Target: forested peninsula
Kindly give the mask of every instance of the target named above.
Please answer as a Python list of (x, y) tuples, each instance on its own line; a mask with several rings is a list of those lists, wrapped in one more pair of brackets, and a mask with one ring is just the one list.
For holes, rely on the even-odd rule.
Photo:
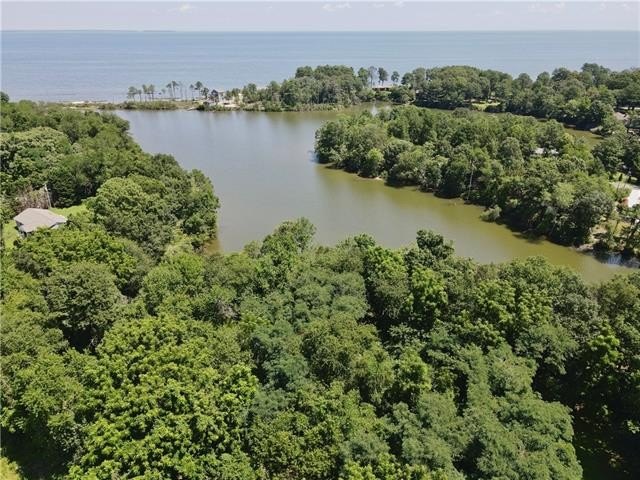
[(517, 230), (546, 236), (555, 242), (567, 245), (595, 244), (595, 248), (620, 251), (633, 256), (640, 247), (640, 205), (628, 206), (624, 200), (630, 190), (611, 180), (622, 178), (623, 172), (640, 179), (640, 140), (620, 125), (614, 125), (610, 134), (593, 148), (565, 132), (561, 124), (553, 120), (540, 122), (533, 118), (513, 115), (492, 116), (466, 110), (457, 110), (452, 114), (415, 107), (398, 107), (390, 110), (382, 110), (375, 116), (367, 112), (345, 116), (325, 124), (316, 134), (316, 151), (319, 161), (365, 177), (381, 177), (393, 186), (412, 185), (448, 198), (461, 197), (470, 202), (485, 206), (484, 219), (502, 221)]
[[(119, 478), (372, 480), (536, 479), (582, 479), (584, 474), (633, 478), (640, 467), (637, 456), (640, 410), (640, 273), (617, 277), (601, 285), (589, 285), (573, 272), (535, 258), (488, 266), (457, 257), (450, 244), (436, 233), (418, 231), (415, 244), (399, 249), (384, 248), (366, 234), (347, 239), (333, 247), (315, 246), (312, 225), (303, 219), (283, 223), (268, 236), (232, 254), (207, 254), (202, 245), (215, 235), (218, 202), (210, 181), (197, 171), (185, 172), (171, 156), (146, 154), (129, 136), (127, 123), (114, 116), (22, 102), (12, 103), (2, 96), (2, 225), (18, 210), (46, 201), (75, 210), (58, 229), (41, 229), (2, 247), (1, 453), (24, 478), (108, 479)], [(556, 124), (504, 117), (482, 121), (467, 113), (446, 117), (408, 107), (373, 116), (348, 117), (328, 125), (319, 136), (319, 153), (358, 168), (383, 168), (388, 150), (397, 153), (398, 162), (387, 170), (393, 178), (413, 180), (410, 162), (433, 167), (450, 143), (452, 171), (474, 165), (473, 179), (444, 171), (441, 187), (487, 199), (486, 181), (504, 181), (483, 171), (490, 167), (528, 177), (544, 167), (552, 179), (561, 178), (562, 195), (612, 195), (588, 169), (600, 168), (594, 155), (560, 135)], [(583, 233), (553, 217), (558, 234), (571, 241)], [(545, 154), (533, 160), (529, 150), (542, 138)], [(352, 138), (362, 138), (363, 157), (355, 154)], [(335, 129), (335, 145), (328, 147), (330, 129)]]

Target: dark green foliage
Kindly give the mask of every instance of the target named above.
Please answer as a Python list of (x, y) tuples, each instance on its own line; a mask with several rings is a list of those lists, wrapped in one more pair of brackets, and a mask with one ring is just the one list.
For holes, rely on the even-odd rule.
[(210, 180), (200, 171), (194, 170), (191, 174), (191, 187), (188, 191), (182, 209), (181, 215), (183, 219), (182, 230), (193, 238), (193, 242), (195, 246), (200, 246), (208, 239), (215, 237), (216, 232), (217, 210), (219, 206), (219, 202), (213, 191), (213, 186)]
[[(144, 475), (150, 478), (265, 478), (354, 479), (553, 478), (580, 479), (582, 474), (573, 445), (572, 414), (595, 426), (632, 468), (631, 448), (637, 424), (638, 289), (637, 276), (621, 277), (594, 290), (568, 270), (553, 267), (541, 258), (484, 267), (455, 257), (451, 245), (435, 233), (419, 231), (415, 246), (398, 251), (381, 247), (364, 235), (332, 247), (311, 247), (313, 227), (306, 219), (283, 224), (262, 242), (234, 255), (205, 257), (191, 253), (166, 257), (145, 276), (141, 293), (126, 306), (115, 288), (116, 276), (107, 260), (52, 256), (50, 269), (34, 271), (42, 281), (30, 276), (29, 262), (6, 263), (7, 280), (3, 282), (3, 407), (1, 419), (7, 454), (41, 476), (65, 473), (71, 478)], [(47, 251), (51, 233), (32, 236), (18, 250)], [(56, 231), (62, 242), (73, 229)], [(82, 355), (73, 348), (92, 348)]]
[(54, 473), (63, 471), (78, 445), (80, 423), (75, 414), (83, 396), (83, 388), (77, 376), (82, 360), (72, 351), (65, 352), (67, 345), (60, 330), (47, 327), (47, 304), (40, 292), (40, 286), (38, 282), (10, 265), (4, 259), (2, 267), (3, 298), (0, 331), (2, 338), (2, 354), (0, 361), (2, 376), (0, 424), (3, 438), (3, 453), (10, 455), (19, 461), (24, 472), (35, 478), (48, 478)]
[(89, 204), (95, 222), (103, 226), (106, 230), (115, 235), (130, 239), (144, 246), (149, 254), (155, 257), (161, 255), (167, 245), (171, 241), (176, 218), (172, 215), (169, 204), (158, 194), (149, 194), (137, 183), (133, 180), (124, 178), (113, 178), (104, 183)]
[[(224, 92), (224, 99), (232, 101), (232, 106), (249, 110), (294, 111), (343, 107), (376, 100), (399, 104), (414, 103), (421, 106), (449, 109), (471, 107), (492, 112), (508, 112), (557, 120), (584, 129), (599, 127), (606, 130), (613, 121), (613, 109), (633, 109), (640, 106), (640, 70), (632, 69), (616, 72), (595, 64), (585, 63), (579, 72), (560, 67), (551, 73), (543, 72), (534, 81), (526, 73), (514, 78), (507, 73), (464, 66), (449, 66), (426, 69), (421, 67), (404, 74), (399, 86), (400, 74), (395, 71), (389, 76), (394, 85), (388, 86), (389, 75), (385, 67), (352, 68), (344, 65), (304, 66), (297, 68), (294, 76), (280, 82), (272, 81), (261, 89), (254, 83)], [(127, 95), (129, 101), (120, 104), (119, 108), (157, 110), (178, 108), (174, 97), (186, 100), (176, 81), (171, 81), (167, 86), (169, 97), (159, 101), (154, 100), (154, 85), (143, 85), (142, 90), (130, 86)], [(195, 95), (203, 102), (198, 102), (197, 110), (227, 110), (229, 106), (220, 103), (223, 99), (218, 92), (197, 82), (190, 86), (192, 102)], [(114, 108), (113, 104), (99, 107)]]
[(550, 75), (544, 71), (534, 82), (525, 73), (515, 78), (505, 73), (464, 66), (454, 66), (415, 70), (403, 77), (403, 84), (411, 87), (416, 92), (416, 105), (450, 109), (469, 106), (476, 102), (487, 103), (487, 111), (508, 112), (544, 118), (551, 118), (586, 129), (605, 124), (611, 117), (614, 107), (633, 107), (640, 104), (640, 73), (637, 69), (614, 72), (594, 64), (585, 64), (579, 72), (558, 68)]
[(293, 78), (286, 79), (282, 83), (272, 82), (264, 88), (258, 89), (255, 84), (248, 84), (242, 90), (242, 99), (247, 108), (251, 108), (275, 111), (288, 110), (302, 110), (312, 108), (317, 105), (332, 106), (347, 106), (357, 104), (364, 100), (368, 100), (367, 93), (372, 91), (367, 88), (367, 81), (363, 81), (356, 75), (351, 67), (326, 65), (314, 68), (307, 66), (298, 68)]
[(45, 277), (56, 271), (61, 271), (76, 262), (85, 261), (105, 264), (116, 279), (116, 284), (125, 293), (134, 295), (140, 287), (142, 279), (150, 267), (151, 262), (138, 246), (119, 239), (114, 238), (101, 229), (95, 227), (86, 229), (69, 226), (53, 230), (42, 230), (35, 232), (25, 239), (19, 242), (11, 254), (17, 267), (39, 279)]
[(115, 308), (119, 302), (121, 295), (115, 284), (115, 278), (104, 264), (81, 263), (67, 265), (55, 272), (46, 279), (43, 290), (49, 309), (49, 323), (53, 326), (62, 330), (70, 344), (80, 349), (89, 346), (95, 346), (113, 321), (116, 313)]
[(393, 103), (398, 104), (404, 104), (413, 102), (415, 99), (415, 92), (410, 88), (406, 86), (402, 85), (403, 86), (396, 86), (392, 87), (389, 93), (388, 99)]

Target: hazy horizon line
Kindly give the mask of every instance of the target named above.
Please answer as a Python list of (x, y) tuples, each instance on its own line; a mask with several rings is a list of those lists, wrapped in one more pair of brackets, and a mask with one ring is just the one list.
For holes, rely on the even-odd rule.
[(0, 28), (0, 32), (45, 32), (49, 33), (56, 32), (111, 32), (116, 33), (120, 32), (125, 33), (378, 33), (382, 32), (389, 33), (463, 33), (467, 32), (482, 33), (499, 33), (506, 32), (510, 33), (521, 32), (531, 33), (532, 32), (617, 32), (636, 33), (640, 34), (640, 30), (628, 29), (582, 29), (578, 28), (574, 29), (502, 29), (498, 30), (486, 29), (465, 29), (457, 30), (453, 29), (405, 30), (388, 30), (384, 29), (372, 30), (367, 29), (335, 30), (311, 30), (307, 29), (301, 30), (262, 30), (258, 29), (252, 30), (182, 30), (160, 29), (43, 29), (4, 29)]

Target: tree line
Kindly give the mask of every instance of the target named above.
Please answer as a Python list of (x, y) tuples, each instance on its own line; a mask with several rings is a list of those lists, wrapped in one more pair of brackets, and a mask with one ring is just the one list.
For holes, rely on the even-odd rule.
[[(314, 68), (306, 66), (297, 69), (294, 78), (286, 80), (279, 84), (275, 80), (262, 89), (251, 82), (242, 88), (234, 88), (223, 93), (226, 99), (248, 105), (260, 103), (260, 108), (267, 109), (297, 108), (302, 105), (335, 104), (350, 105), (375, 98), (371, 92), (361, 92), (365, 86), (383, 85), (389, 78), (388, 72), (382, 67), (360, 68), (356, 77), (351, 67), (326, 65)], [(194, 82), (187, 87), (184, 83), (173, 80), (160, 90), (153, 84), (143, 84), (140, 88), (132, 85), (127, 92), (127, 100), (153, 102), (157, 100), (198, 100), (218, 102), (221, 98), (219, 91), (207, 87), (200, 81)], [(397, 84), (400, 78), (399, 72), (395, 71), (391, 75), (392, 83)], [(359, 94), (363, 95), (360, 99)]]
[[(138, 101), (153, 102), (157, 100), (176, 100), (181, 101), (192, 100), (218, 101), (221, 100), (220, 92), (212, 88), (205, 86), (200, 80), (186, 86), (183, 82), (172, 80), (160, 89), (153, 84), (144, 84), (139, 88), (135, 86), (130, 86), (127, 92), (127, 99), (135, 101), (137, 97)], [(237, 95), (238, 91), (233, 89), (231, 95)]]
[[(585, 63), (579, 71), (572, 71), (566, 68), (557, 68), (551, 73), (543, 72), (534, 80), (526, 73), (516, 77), (494, 70), (484, 70), (468, 66), (451, 66), (432, 68), (418, 68), (404, 74), (394, 71), (390, 75), (385, 68), (372, 66), (356, 70), (346, 66), (299, 67), (294, 76), (279, 83), (274, 81), (261, 88), (253, 83), (224, 92), (226, 97), (242, 108), (264, 110), (301, 110), (324, 107), (348, 106), (374, 100), (387, 100), (399, 104), (413, 103), (420, 106), (450, 109), (461, 107), (473, 107), (492, 112), (508, 112), (558, 120), (585, 130), (596, 127), (611, 128), (614, 109), (632, 111), (640, 105), (640, 69), (614, 71), (593, 63)], [(189, 99), (199, 99), (216, 102), (220, 99), (216, 92), (207, 88), (200, 82), (186, 86), (180, 82), (170, 81), (160, 93), (160, 98)], [(158, 94), (155, 85), (143, 85), (141, 89), (130, 87), (127, 95), (128, 99), (155, 100)], [(389, 91), (378, 90), (375, 86), (387, 86)]]
[(592, 241), (593, 228), (605, 224), (607, 232), (601, 239), (606, 246), (632, 254), (640, 248), (640, 207), (628, 208), (619, 201), (629, 192), (610, 184), (609, 174), (617, 173), (622, 166), (637, 176), (640, 172), (640, 142), (621, 127), (592, 151), (587, 145), (566, 133), (562, 125), (554, 120), (540, 122), (533, 118), (511, 115), (492, 116), (461, 110), (450, 113), (412, 107), (398, 107), (380, 111), (375, 117), (367, 112), (345, 116), (325, 124), (316, 134), (316, 151), (319, 161), (365, 177), (383, 177), (390, 185), (414, 185), (447, 198), (461, 197), (470, 202), (487, 207), (485, 219), (503, 221), (519, 230), (544, 235), (559, 243), (581, 245)]
[(572, 71), (566, 68), (557, 68), (551, 74), (542, 71), (534, 81), (528, 74), (521, 74), (515, 78), (502, 72), (461, 66), (414, 70), (403, 77), (403, 85), (409, 85), (415, 92), (417, 105), (445, 108), (468, 106), (474, 103), (484, 103), (487, 111), (513, 113), (553, 119), (585, 129), (607, 124), (612, 121), (613, 109), (633, 109), (640, 105), (640, 69), (634, 69), (615, 72), (596, 64), (586, 62), (579, 71)]

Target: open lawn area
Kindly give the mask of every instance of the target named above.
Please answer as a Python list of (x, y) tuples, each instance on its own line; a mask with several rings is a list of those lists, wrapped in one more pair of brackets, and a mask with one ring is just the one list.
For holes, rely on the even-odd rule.
[(79, 214), (87, 211), (87, 208), (85, 204), (81, 204), (65, 208), (52, 208), (51, 210), (56, 213), (63, 216), (68, 217), (75, 214)]

